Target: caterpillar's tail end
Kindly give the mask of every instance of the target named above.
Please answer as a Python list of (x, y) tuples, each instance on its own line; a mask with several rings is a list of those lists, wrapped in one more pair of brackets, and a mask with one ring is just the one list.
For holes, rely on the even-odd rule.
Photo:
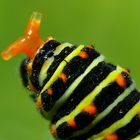
[(39, 30), (41, 20), (42, 16), (42, 14), (37, 12), (34, 12), (31, 17), (29, 21), (28, 25), (22, 37), (9, 46), (6, 50), (3, 51), (1, 55), (4, 60), (8, 60), (15, 56), (16, 55), (22, 52), (26, 54), (29, 58), (33, 58), (35, 54), (38, 49), (44, 42), (41, 38), (38, 32)]

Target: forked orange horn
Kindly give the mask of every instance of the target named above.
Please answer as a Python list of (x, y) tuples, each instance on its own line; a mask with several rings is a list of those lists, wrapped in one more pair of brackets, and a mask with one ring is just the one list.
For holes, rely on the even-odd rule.
[(4, 60), (8, 60), (12, 58), (14, 56), (22, 52), (26, 54), (29, 58), (33, 58), (35, 54), (38, 49), (44, 42), (41, 38), (38, 31), (39, 31), (40, 24), (41, 20), (42, 14), (37, 12), (34, 12), (31, 17), (29, 21), (28, 25), (22, 37), (20, 38), (12, 44), (5, 50), (2, 52), (2, 56)]

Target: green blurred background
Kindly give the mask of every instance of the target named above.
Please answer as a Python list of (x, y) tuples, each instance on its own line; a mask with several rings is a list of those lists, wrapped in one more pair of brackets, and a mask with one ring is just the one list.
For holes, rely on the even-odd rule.
[[(140, 87), (140, 74), (139, 76), (140, 68), (140, 62), (139, 64), (140, 56), (140, 0), (69, 0), (39, 0), (10, 0), (0, 0), (0, 52), (7, 46), (21, 36), (27, 24), (29, 18), (33, 11), (38, 11), (43, 13), (43, 18), (41, 26), (40, 31), (41, 36), (45, 39), (48, 35), (52, 35), (58, 40), (63, 41), (67, 41), (76, 44), (94, 44), (98, 50), (102, 52), (106, 56), (107, 60), (115, 64), (119, 64), (127, 68), (131, 69), (131, 73), (136, 82), (138, 87)], [(0, 140), (51, 140), (49, 133), (48, 127), (48, 123), (41, 117), (28, 95), (29, 92), (22, 86), (19, 75), (19, 65), (21, 60), (25, 56), (21, 54), (11, 60), (6, 62), (0, 58), (0, 130)]]

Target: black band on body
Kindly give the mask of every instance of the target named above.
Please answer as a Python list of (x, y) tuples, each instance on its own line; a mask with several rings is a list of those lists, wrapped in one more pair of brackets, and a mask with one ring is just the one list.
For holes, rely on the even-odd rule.
[(39, 84), (39, 75), (41, 68), (43, 64), (48, 58), (53, 56), (53, 52), (56, 48), (56, 47), (60, 45), (60, 43), (54, 40), (52, 40), (50, 41), (45, 44), (44, 45), (39, 51), (35, 57), (34, 61), (33, 62), (32, 69), (32, 73), (30, 77), (30, 79), (34, 87), (38, 90), (42, 89), (41, 88)]
[(47, 76), (43, 83), (43, 86), (42, 87), (46, 84), (54, 73), (57, 68), (64, 59), (64, 58), (70, 54), (75, 48), (75, 46), (71, 47), (72, 48), (68, 47), (67, 47), (62, 50), (58, 55), (54, 56), (54, 60), (50, 67), (49, 68), (47, 72)]
[[(87, 133), (80, 136), (75, 137), (76, 140), (80, 140), (81, 137), (86, 139), (93, 135), (100, 133), (102, 131), (111, 125), (115, 122), (119, 120), (120, 119), (122, 119), (129, 110), (133, 108), (133, 107), (140, 99), (140, 94), (136, 91), (138, 90), (135, 90), (133, 91), (121, 102), (103, 119), (89, 131)], [(124, 138), (123, 140), (125, 140)]]
[[(53, 95), (49, 96), (51, 95), (47, 95), (44, 97), (54, 99), (50, 101), (52, 102), (51, 103), (49, 102), (43, 102), (43, 107), (45, 111), (49, 111), (53, 106), (58, 99), (63, 95), (66, 90), (79, 75), (81, 75), (90, 64), (93, 60), (99, 56), (99, 53), (92, 49), (88, 55), (89, 55), (89, 58), (85, 59), (84, 59), (79, 56), (74, 57), (65, 67), (66, 68), (64, 68), (62, 73), (64, 73), (65, 74), (67, 78), (67, 82), (65, 83), (59, 78), (52, 84), (50, 88), (54, 89), (53, 90)], [(42, 93), (43, 94), (47, 94), (47, 90)], [(47, 101), (51, 99), (46, 99)], [(89, 50), (90, 49), (88, 49), (87, 54)], [(41, 100), (44, 101), (44, 99)]]
[[(116, 98), (124, 92), (125, 88), (121, 87), (115, 82), (112, 83), (107, 86), (108, 87), (103, 88), (101, 92), (95, 97), (94, 103), (97, 108), (98, 112), (99, 113), (103, 111), (105, 111), (103, 110), (109, 106), (109, 105), (113, 103)], [(129, 83), (130, 85), (130, 80), (129, 82), (126, 78), (126, 83)], [(132, 85), (132, 81), (131, 79), (131, 83)]]
[(20, 69), (20, 73), (22, 80), (23, 85), (26, 87), (27, 87), (29, 83), (28, 84), (29, 80), (28, 77), (29, 79), (27, 71), (27, 65), (29, 61), (29, 60), (30, 59), (26, 58), (21, 62)]
[(137, 115), (130, 121), (132, 122), (129, 123), (125, 126), (116, 131), (115, 133), (119, 138), (119, 140), (126, 140), (130, 138), (134, 135), (136, 134), (134, 133), (138, 133), (136, 132), (140, 130), (140, 120)]
[(82, 99), (86, 97), (102, 80), (106, 78), (110, 72), (114, 70), (116, 67), (111, 65), (104, 62), (100, 62), (99, 64), (88, 73), (76, 88), (74, 91), (68, 99), (60, 109), (59, 109), (52, 122), (54, 123), (58, 121), (62, 117), (69, 114), (72, 110), (74, 110), (76, 106), (80, 103)]

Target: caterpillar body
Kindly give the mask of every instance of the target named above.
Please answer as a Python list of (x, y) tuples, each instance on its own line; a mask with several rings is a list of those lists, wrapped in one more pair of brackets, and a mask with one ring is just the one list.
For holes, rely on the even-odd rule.
[(38, 108), (43, 116), (50, 121), (50, 130), (55, 139), (68, 140), (88, 140), (86, 139), (95, 140), (138, 140), (140, 137), (140, 92), (136, 89), (134, 81), (131, 79), (129, 71), (120, 66), (116, 66), (110, 63), (105, 62), (104, 56), (95, 50), (94, 46), (90, 45), (74, 45), (70, 43), (61, 43), (50, 37), (45, 41), (40, 38), (38, 31), (41, 19), (41, 13), (34, 12), (32, 16), (25, 32), (23, 36), (2, 53), (3, 58), (7, 60), (19, 53), (24, 52), (28, 56), (22, 61), (20, 70), (23, 83), (26, 87), (33, 91), (33, 95), (32, 96)]

